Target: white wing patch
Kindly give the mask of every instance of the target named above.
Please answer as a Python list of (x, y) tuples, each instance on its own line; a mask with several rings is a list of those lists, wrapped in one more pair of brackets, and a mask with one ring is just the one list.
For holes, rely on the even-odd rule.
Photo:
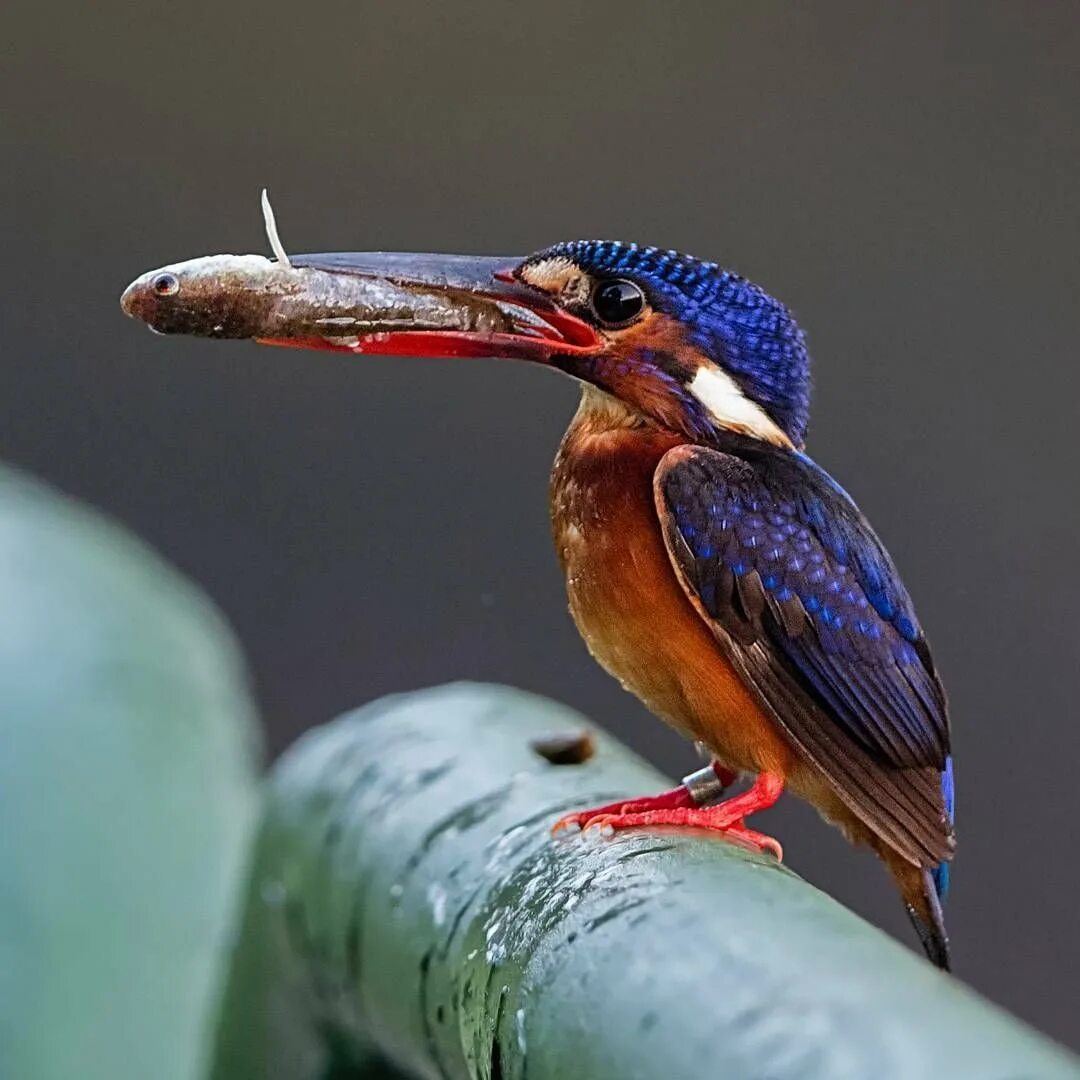
[(689, 390), (705, 407), (716, 421), (723, 427), (753, 436), (779, 446), (792, 447), (791, 440), (762, 408), (746, 396), (732, 377), (718, 367), (702, 366), (689, 384)]

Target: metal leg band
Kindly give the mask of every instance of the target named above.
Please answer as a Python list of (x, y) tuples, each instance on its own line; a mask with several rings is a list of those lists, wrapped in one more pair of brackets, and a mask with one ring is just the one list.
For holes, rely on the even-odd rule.
[(718, 776), (712, 764), (710, 764), (685, 776), (680, 783), (688, 790), (695, 806), (701, 806), (713, 801), (722, 796), (726, 788)]

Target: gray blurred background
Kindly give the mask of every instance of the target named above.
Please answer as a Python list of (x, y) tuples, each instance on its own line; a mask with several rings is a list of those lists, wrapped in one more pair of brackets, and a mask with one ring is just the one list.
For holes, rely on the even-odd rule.
[[(137, 273), (182, 256), (265, 250), (257, 199), (267, 184), (289, 250), (403, 249), (522, 254), (562, 238), (626, 238), (684, 249), (741, 270), (791, 304), (810, 334), (817, 384), (810, 451), (856, 495), (903, 569), (951, 692), (958, 763), (960, 843), (950, 921), (959, 976), (1060, 1039), (1080, 1048), (1076, 754), (1080, 654), (1076, 476), (1080, 8), (1071, 3), (838, 4), (380, 4), (261, 1), (254, 3), (62, 3), (0, 12), (0, 238), (0, 455), (120, 518), (200, 583), (225, 610), (246, 646), (274, 752), (307, 727), (381, 693), (462, 677), (507, 681), (575, 704), (678, 776), (694, 764), (694, 754), (592, 663), (570, 622), (548, 531), (545, 482), (577, 390), (549, 372), (506, 363), (355, 359), (238, 344), (155, 338), (119, 313), (118, 292)], [(790, 866), (878, 923), (912, 940), (883, 871), (790, 799), (760, 821), (783, 839)]]

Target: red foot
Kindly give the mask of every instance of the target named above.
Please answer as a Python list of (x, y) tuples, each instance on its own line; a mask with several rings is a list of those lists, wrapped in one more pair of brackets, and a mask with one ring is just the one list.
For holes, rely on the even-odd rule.
[(666, 791), (658, 795), (630, 801), (621, 801), (590, 809), (570, 813), (558, 819), (552, 827), (553, 835), (575, 826), (583, 829), (599, 818), (607, 818), (633, 813), (662, 812), (679, 808), (691, 808), (694, 804), (689, 790), (681, 785), (679, 787)]
[[(698, 805), (692, 792), (684, 783), (676, 787), (655, 796), (617, 802), (568, 814), (559, 819), (552, 827), (552, 834), (574, 827), (585, 828), (596, 818), (631, 813), (651, 812), (679, 808), (692, 808)], [(711, 765), (717, 778), (725, 789), (737, 780), (736, 773), (715, 760)]]
[(769, 850), (781, 861), (783, 856), (781, 844), (773, 838), (750, 829), (745, 825), (744, 818), (750, 814), (773, 805), (780, 798), (784, 785), (782, 777), (762, 772), (747, 791), (714, 806), (701, 808), (694, 806), (686, 789), (681, 801), (675, 801), (679, 788), (652, 799), (639, 800), (569, 815), (556, 824), (555, 830), (577, 822), (584, 828), (611, 828), (615, 830), (635, 827), (668, 825), (707, 829), (720, 832), (731, 839), (751, 846), (761, 851)]

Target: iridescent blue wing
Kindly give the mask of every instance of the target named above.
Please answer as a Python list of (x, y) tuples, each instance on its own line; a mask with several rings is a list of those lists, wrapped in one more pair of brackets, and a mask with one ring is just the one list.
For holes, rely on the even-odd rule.
[(850, 498), (808, 457), (740, 439), (731, 453), (695, 446), (676, 447), (662, 459), (654, 480), (657, 505), (672, 563), (699, 613), (709, 622), (722, 648), (764, 706), (802, 752), (821, 769), (841, 798), (867, 825), (907, 856), (925, 864), (947, 857), (952, 835), (943, 800), (941, 774), (950, 750), (946, 700), (908, 595), (888, 554)]

